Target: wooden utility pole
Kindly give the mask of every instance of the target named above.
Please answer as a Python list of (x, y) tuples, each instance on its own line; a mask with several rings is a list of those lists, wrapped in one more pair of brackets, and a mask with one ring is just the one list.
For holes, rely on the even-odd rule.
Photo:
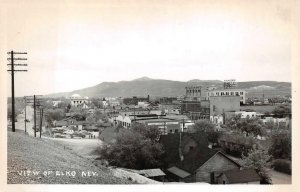
[(27, 101), (26, 96), (24, 97), (25, 101), (25, 121), (24, 119), (25, 125), (25, 134), (27, 132), (26, 127), (26, 120), (27, 122), (26, 111)]
[(27, 58), (14, 58), (14, 54), (28, 54), (25, 52), (15, 52), (11, 51), (6, 53), (10, 55), (10, 56), (11, 57), (6, 59), (11, 61), (11, 63), (6, 65), (10, 66), (12, 67), (8, 70), (6, 71), (11, 72), (11, 88), (12, 108), (12, 112), (11, 116), (12, 122), (12, 132), (15, 132), (15, 103), (14, 86), (14, 73), (17, 72), (27, 72), (27, 70), (15, 70), (14, 66), (27, 66), (27, 64), (15, 64), (14, 61), (17, 60), (27, 60)]
[(40, 137), (41, 139), (42, 128), (43, 114), (43, 108), (40, 108), (40, 131), (39, 129), (40, 133)]
[(33, 101), (29, 100), (28, 102), (27, 100), (27, 104), (29, 103), (33, 104), (34, 112), (34, 128), (33, 126), (34, 130), (34, 137), (36, 137), (36, 131), (37, 133), (36, 126), (37, 122), (36, 121), (36, 108), (41, 106), (40, 102), (39, 104), (41, 98), (38, 98), (38, 96), (43, 96), (41, 95), (34, 95), (33, 98), (28, 96), (30, 98), (28, 99), (33, 99)]
[(34, 94), (34, 99), (33, 103), (34, 107), (34, 137), (36, 137), (36, 97)]

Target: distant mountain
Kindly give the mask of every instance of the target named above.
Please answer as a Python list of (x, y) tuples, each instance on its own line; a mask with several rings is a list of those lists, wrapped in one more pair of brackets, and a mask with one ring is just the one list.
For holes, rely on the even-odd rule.
[[(130, 81), (108, 82), (104, 82), (94, 86), (69, 92), (52, 94), (46, 95), (49, 97), (68, 97), (76, 93), (82, 96), (95, 97), (124, 97), (141, 96), (146, 97), (147, 95), (154, 96), (177, 96), (185, 94), (185, 87), (191, 85), (197, 85), (201, 86), (205, 88), (207, 87), (214, 86), (218, 88), (222, 88), (223, 82), (219, 80), (204, 80), (194, 79), (186, 82), (178, 81), (167, 80), (157, 79), (152, 79), (148, 77), (143, 77)], [(274, 95), (278, 94), (283, 95), (291, 95), (291, 83), (284, 82), (268, 81), (249, 81), (247, 82), (238, 82), (238, 88), (245, 89), (250, 94), (254, 93), (255, 94), (261, 95), (262, 91), (267, 94), (269, 93)]]
[(143, 77), (132, 80), (135, 81), (147, 81), (154, 80), (148, 77), (145, 76)]

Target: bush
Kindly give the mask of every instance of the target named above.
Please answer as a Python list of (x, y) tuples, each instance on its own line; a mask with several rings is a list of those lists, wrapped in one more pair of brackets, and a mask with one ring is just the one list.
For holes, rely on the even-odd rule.
[(286, 159), (276, 159), (275, 161), (274, 159), (272, 166), (274, 169), (275, 170), (279, 172), (285, 173), (291, 175), (291, 161)]

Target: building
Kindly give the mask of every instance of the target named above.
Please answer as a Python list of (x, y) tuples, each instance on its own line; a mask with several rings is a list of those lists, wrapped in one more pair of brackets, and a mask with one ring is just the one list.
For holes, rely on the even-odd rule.
[(224, 87), (223, 85), (224, 89), (232, 89), (237, 87), (237, 83), (235, 79), (231, 79), (227, 80), (224, 80)]
[(191, 101), (187, 100), (183, 100), (181, 104), (181, 113), (188, 116), (191, 120), (201, 120), (199, 119), (205, 120), (203, 119), (209, 120), (210, 118), (210, 108), (209, 101), (205, 100), (200, 101), (200, 100)]
[(211, 96), (210, 99), (210, 115), (212, 116), (216, 115), (220, 115), (226, 112), (231, 111), (240, 111), (240, 97), (238, 96)]
[(216, 183), (217, 177), (221, 173), (225, 171), (234, 170), (239, 170), (241, 167), (241, 165), (233, 160), (223, 153), (219, 151), (214, 151), (208, 147), (208, 143), (207, 136), (199, 133), (184, 133), (180, 134), (164, 135), (160, 137), (160, 142), (163, 146), (165, 152), (164, 161), (166, 165), (166, 173), (169, 180), (177, 182), (195, 182)]
[(199, 101), (201, 100), (202, 92), (202, 87), (200, 86), (187, 86), (186, 88), (185, 86), (186, 92), (184, 100), (186, 100), (195, 101), (195, 100)]
[(209, 120), (210, 116), (209, 105), (209, 101), (205, 99), (205, 94), (202, 93), (202, 87), (200, 86), (187, 86), (186, 89), (186, 94), (184, 98), (185, 99), (181, 101), (181, 113), (188, 116), (191, 120), (196, 120), (205, 119)]
[(206, 97), (207, 100), (210, 100), (211, 97), (216, 96), (226, 97), (227, 96), (239, 96), (240, 98), (240, 103), (242, 104), (246, 104), (246, 91), (242, 89), (218, 89), (216, 90), (208, 91)]
[(129, 116), (125, 116), (119, 115), (115, 118), (117, 124), (121, 124), (124, 128), (128, 128), (131, 127), (132, 122), (130, 117)]
[(81, 105), (85, 106), (88, 102), (88, 97), (82, 97), (78, 94), (74, 94), (70, 97), (71, 105), (72, 106), (77, 107), (79, 106), (83, 106)]
[(148, 102), (150, 101), (150, 97), (149, 94), (146, 98), (142, 97), (137, 97), (135, 96), (131, 98), (125, 98), (123, 99), (123, 103), (126, 105), (137, 105), (139, 101), (140, 102)]
[(162, 104), (173, 104), (177, 102), (177, 97), (161, 97), (163, 98), (159, 98), (159, 103)]
[(220, 174), (217, 178), (217, 184), (260, 184), (260, 181), (261, 179), (257, 172), (253, 169), (243, 169), (241, 170), (235, 169), (233, 170), (225, 171)]
[(182, 124), (182, 122), (181, 121), (166, 119), (160, 118), (156, 118), (158, 119), (145, 119), (135, 120), (136, 123), (140, 123), (144, 124), (148, 126), (157, 126), (160, 131), (161, 135), (165, 135), (171, 133), (178, 133), (182, 131), (183, 131)]

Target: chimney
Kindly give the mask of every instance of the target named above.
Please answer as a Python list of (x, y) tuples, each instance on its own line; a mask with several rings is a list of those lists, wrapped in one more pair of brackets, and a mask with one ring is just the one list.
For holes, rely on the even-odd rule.
[(148, 94), (147, 100), (148, 98), (148, 102), (150, 102), (150, 96)]

